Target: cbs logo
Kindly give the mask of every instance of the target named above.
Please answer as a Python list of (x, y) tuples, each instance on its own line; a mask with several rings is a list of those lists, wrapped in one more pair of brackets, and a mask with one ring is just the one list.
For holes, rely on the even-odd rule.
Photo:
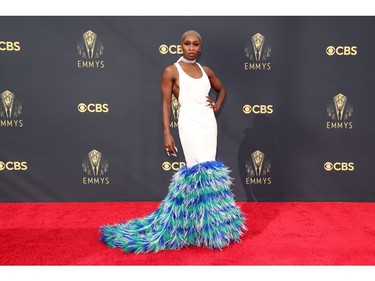
[(326, 51), (327, 55), (331, 56), (336, 55), (343, 56), (353, 56), (357, 55), (358, 51), (357, 50), (357, 46), (340, 46), (336, 47), (332, 46), (328, 46), (326, 49)]
[(80, 103), (77, 107), (78, 111), (82, 113), (87, 112), (85, 111), (92, 112), (103, 112), (105, 113), (109, 111), (108, 104), (95, 104), (91, 103), (87, 105), (83, 103)]
[(252, 105), (254, 106), (248, 105), (244, 105), (243, 108), (243, 112), (246, 114), (254, 113), (255, 114), (272, 114), (273, 112), (273, 106), (271, 105)]
[(182, 167), (186, 165), (184, 162), (174, 162), (172, 163), (168, 162), (164, 162), (162, 165), (163, 170), (168, 171), (172, 169), (172, 170), (177, 171), (181, 169)]
[(20, 43), (18, 42), (2, 41), (0, 41), (0, 51), (19, 51), (21, 50), (20, 45)]
[(159, 52), (164, 55), (165, 54), (169, 54), (167, 53), (174, 54), (182, 54), (182, 50), (181, 45), (169, 45), (161, 44), (159, 48)]
[(24, 162), (12, 161), (4, 162), (0, 161), (0, 171), (6, 170), (11, 171), (27, 170), (27, 162), (23, 161)]
[(352, 162), (336, 162), (334, 163), (330, 162), (326, 162), (324, 165), (324, 169), (327, 171), (333, 171), (331, 170), (340, 171), (353, 171), (354, 169), (354, 163)]

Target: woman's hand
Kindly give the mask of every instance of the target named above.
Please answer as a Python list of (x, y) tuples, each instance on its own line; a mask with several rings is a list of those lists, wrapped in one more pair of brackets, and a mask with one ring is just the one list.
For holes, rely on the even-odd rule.
[(219, 104), (214, 102), (208, 95), (207, 98), (208, 106), (212, 108), (214, 112), (215, 112), (219, 111), (220, 107), (220, 105)]
[(178, 151), (176, 146), (175, 143), (174, 139), (171, 134), (167, 134), (165, 135), (164, 136), (164, 145), (166, 152), (168, 155), (169, 156), (171, 155), (177, 157), (177, 154), (176, 154)]

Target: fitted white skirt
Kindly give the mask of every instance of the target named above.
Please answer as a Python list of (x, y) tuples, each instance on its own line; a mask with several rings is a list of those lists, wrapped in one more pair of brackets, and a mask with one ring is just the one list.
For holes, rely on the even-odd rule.
[(185, 158), (186, 164), (189, 168), (190, 167), (199, 163), (216, 160), (217, 136), (217, 125), (215, 115), (213, 109), (208, 106), (205, 102), (204, 104), (185, 104), (181, 105), (178, 121), (179, 135)]

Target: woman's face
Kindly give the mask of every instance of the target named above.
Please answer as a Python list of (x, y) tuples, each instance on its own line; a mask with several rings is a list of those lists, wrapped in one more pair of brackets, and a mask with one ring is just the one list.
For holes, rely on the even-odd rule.
[(183, 55), (186, 59), (190, 60), (194, 60), (198, 55), (201, 49), (201, 42), (197, 34), (187, 34), (182, 40), (181, 44)]

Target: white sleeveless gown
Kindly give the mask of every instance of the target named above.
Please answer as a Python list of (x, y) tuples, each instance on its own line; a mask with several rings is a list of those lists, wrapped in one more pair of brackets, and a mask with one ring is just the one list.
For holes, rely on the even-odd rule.
[(177, 61), (174, 65), (177, 67), (179, 75), (179, 84), (180, 90), (179, 95), (180, 111), (178, 121), (178, 126), (180, 139), (184, 154), (187, 166), (190, 167), (202, 162), (215, 161), (217, 144), (217, 124), (213, 109), (208, 104), (207, 99), (211, 86), (207, 75), (199, 63), (198, 65), (202, 72), (202, 76), (199, 78), (193, 78), (186, 74)]
[(212, 249), (222, 249), (231, 243), (240, 242), (242, 235), (247, 228), (244, 223), (245, 218), (240, 209), (236, 204), (231, 190), (232, 180), (229, 169), (221, 162), (215, 161), (217, 140), (217, 126), (215, 116), (212, 108), (208, 106), (206, 97), (210, 89), (210, 82), (202, 67), (198, 64), (202, 71), (202, 78), (195, 79), (187, 75), (182, 69), (178, 63), (175, 63), (179, 73), (180, 90), (179, 101), (181, 106), (178, 122), (180, 139), (187, 165), (174, 174), (168, 189), (168, 194), (155, 211), (143, 217), (133, 219), (120, 223), (100, 227), (101, 239), (107, 246), (120, 248), (125, 252), (142, 253), (173, 249), (179, 249), (190, 246), (205, 246)]

